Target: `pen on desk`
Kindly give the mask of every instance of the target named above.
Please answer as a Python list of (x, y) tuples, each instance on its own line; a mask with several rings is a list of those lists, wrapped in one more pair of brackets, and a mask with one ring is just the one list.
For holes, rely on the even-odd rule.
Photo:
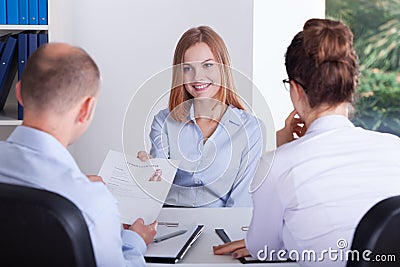
[(174, 237), (178, 236), (187, 232), (187, 230), (185, 229), (183, 229), (167, 234), (164, 235), (153, 239), (155, 243), (163, 241), (171, 238)]
[(179, 223), (177, 222), (158, 222), (158, 225), (164, 225), (168, 227), (178, 227), (179, 225)]

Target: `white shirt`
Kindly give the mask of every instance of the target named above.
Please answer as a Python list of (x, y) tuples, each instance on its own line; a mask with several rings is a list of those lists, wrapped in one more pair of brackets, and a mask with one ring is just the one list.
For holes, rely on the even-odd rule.
[[(102, 182), (92, 182), (83, 174), (66, 148), (57, 140), (47, 133), (25, 126), (18, 126), (5, 142), (0, 142), (0, 182), (27, 186), (46, 190), (57, 193), (73, 202), (80, 210), (87, 224), (92, 243), (97, 266), (107, 267), (122, 266), (145, 266), (144, 255), (146, 248), (145, 242), (136, 232), (121, 229), (120, 216), (115, 198), (111, 194)], [(24, 251), (21, 251), (21, 256), (24, 257)]]
[(178, 122), (171, 117), (168, 109), (161, 110), (154, 118), (151, 129), (150, 138), (152, 143), (151, 154), (155, 158), (160, 157), (180, 160), (180, 164), (167, 198), (166, 203), (179, 206), (206, 207), (227, 207), (252, 206), (252, 201), (249, 192), (249, 186), (256, 170), (263, 150), (263, 125), (255, 116), (245, 111), (232, 106), (228, 106), (213, 134), (204, 142), (203, 134), (194, 117), (193, 105), (190, 111), (190, 119), (192, 123)]
[[(375, 204), (381, 200), (396, 195), (400, 195), (400, 140), (397, 136), (369, 131), (355, 127), (346, 117), (338, 115), (330, 115), (319, 118), (312, 123), (303, 137), (282, 146), (272, 153), (263, 156), (252, 186), (256, 190), (253, 194), (254, 211), (250, 227), (245, 240), (247, 247), (255, 258), (258, 252), (268, 246), (268, 251), (284, 249), (288, 251), (297, 250), (300, 254), (304, 250), (314, 250), (319, 253), (330, 248), (340, 251), (337, 242), (343, 238), (347, 243), (345, 250), (350, 248), (355, 229), (362, 216)], [(318, 262), (319, 266), (345, 266), (346, 262), (341, 260), (331, 261), (326, 254), (324, 263)], [(301, 266), (310, 266), (312, 262), (300, 261)]]

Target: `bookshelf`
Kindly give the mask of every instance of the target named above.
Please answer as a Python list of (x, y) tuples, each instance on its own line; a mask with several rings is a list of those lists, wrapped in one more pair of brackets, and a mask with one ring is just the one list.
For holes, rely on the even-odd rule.
[[(9, 126), (13, 127), (21, 125), (22, 121), (18, 119), (18, 104), (15, 94), (15, 86), (18, 80), (18, 72), (17, 74), (11, 88), (3, 110), (0, 110), (0, 140), (5, 138), (3, 131), (4, 127)], [(50, 42), (49, 31), (49, 18), (47, 25), (28, 25), (0, 24), (0, 37), (9, 34), (17, 34), (25, 31), (29, 31), (36, 32), (43, 31), (48, 34), (48, 39)], [(51, 0), (47, 0), (47, 16), (49, 17), (50, 12), (49, 5)]]
[(3, 32), (9, 31), (16, 31), (35, 30), (48, 30), (48, 25), (14, 25), (2, 24), (4, 25), (0, 25), (0, 31), (5, 31)]

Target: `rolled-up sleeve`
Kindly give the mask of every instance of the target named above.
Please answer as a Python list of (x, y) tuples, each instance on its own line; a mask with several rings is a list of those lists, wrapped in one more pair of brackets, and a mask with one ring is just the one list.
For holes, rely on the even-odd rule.
[(244, 126), (246, 130), (247, 137), (248, 143), (247, 149), (242, 153), (241, 161), (238, 175), (235, 182), (230, 195), (226, 202), (226, 206), (229, 207), (252, 206), (252, 201), (251, 196), (249, 193), (249, 188), (258, 166), (262, 154), (263, 148), (263, 130), (262, 128), (264, 125), (258, 121), (256, 117), (252, 117)]
[(257, 258), (259, 251), (264, 250), (266, 245), (269, 251), (273, 250), (277, 251), (283, 248), (282, 232), (283, 228), (284, 207), (276, 192), (276, 184), (279, 179), (274, 176), (273, 168), (270, 169), (274, 154), (275, 153), (271, 152), (262, 156), (258, 169), (255, 175), (255, 180), (262, 182), (261, 186), (254, 185), (258, 189), (252, 194), (253, 202), (253, 213), (251, 223), (245, 239), (246, 246), (253, 257)]
[(137, 233), (130, 230), (123, 230), (118, 210), (117, 209), (116, 202), (112, 203), (100, 203), (103, 208), (101, 213), (97, 213), (94, 217), (90, 219), (86, 217), (90, 231), (97, 266), (107, 267), (120, 266), (145, 266), (144, 254), (145, 254), (147, 248), (145, 242)]
[(143, 239), (135, 232), (130, 230), (123, 230), (122, 233), (123, 246), (122, 247), (123, 252), (126, 263), (127, 263), (126, 266), (145, 266), (145, 263), (143, 255), (145, 254), (147, 248), (145, 243)]
[(166, 121), (169, 115), (168, 109), (164, 109), (159, 112), (154, 118), (151, 127), (150, 135), (149, 135), (151, 142), (151, 148), (150, 153), (152, 157), (157, 158), (169, 158), (169, 146), (167, 126)]

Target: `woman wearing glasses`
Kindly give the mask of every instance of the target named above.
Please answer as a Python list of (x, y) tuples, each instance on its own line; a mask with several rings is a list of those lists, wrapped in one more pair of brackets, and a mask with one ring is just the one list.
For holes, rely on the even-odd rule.
[[(251, 223), (245, 239), (213, 248), (216, 255), (233, 251), (235, 258), (249, 254), (269, 260), (289, 257), (294, 250), (301, 255), (305, 251), (314, 251), (317, 258), (309, 260), (298, 258), (300, 265), (307, 266), (314, 264), (321, 266), (345, 266), (345, 260), (331, 259), (325, 250), (347, 251), (350, 247), (355, 229), (362, 216), (375, 204), (386, 198), (400, 194), (400, 140), (397, 136), (365, 130), (354, 126), (348, 118), (358, 80), (359, 71), (357, 57), (353, 48), (353, 35), (349, 28), (341, 22), (324, 19), (311, 19), (305, 23), (303, 30), (296, 35), (287, 50), (285, 57), (286, 70), (289, 78), (283, 82), (290, 87), (290, 97), (295, 109), (287, 120), (286, 127), (279, 132), (282, 145), (272, 154), (267, 154), (263, 156), (252, 184), (254, 207)], [(304, 122), (307, 130), (303, 136), (293, 142), (292, 125), (296, 124), (294, 117), (296, 112)], [(271, 258), (269, 253), (274, 250)]]
[[(160, 111), (154, 118), (151, 129), (150, 136), (152, 145), (150, 155), (155, 158), (167, 158), (180, 160), (179, 167), (172, 186), (166, 200), (166, 204), (177, 206), (204, 207), (222, 207), (252, 206), (249, 188), (263, 150), (262, 130), (258, 119), (246, 110), (235, 89), (231, 67), (231, 61), (226, 47), (221, 37), (212, 29), (206, 25), (190, 29), (183, 34), (176, 47), (173, 63), (172, 87), (169, 102), (169, 108)], [(140, 151), (137, 156), (142, 160), (146, 160), (148, 156), (146, 152)]]

